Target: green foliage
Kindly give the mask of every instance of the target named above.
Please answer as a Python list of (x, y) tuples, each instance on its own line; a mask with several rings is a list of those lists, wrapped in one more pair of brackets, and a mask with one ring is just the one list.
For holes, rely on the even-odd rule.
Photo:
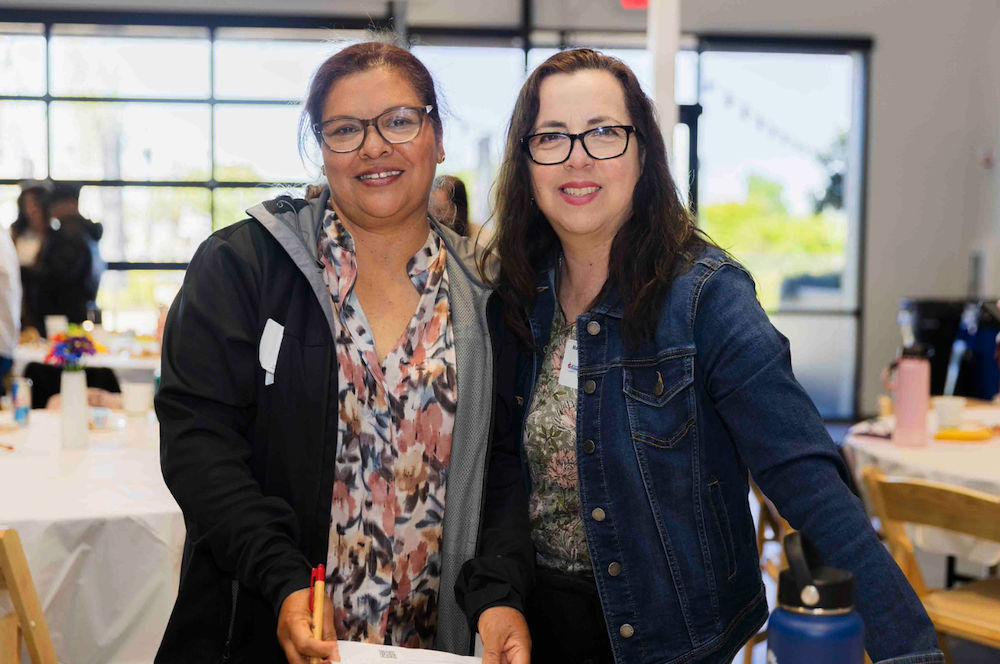
[(844, 271), (847, 224), (843, 214), (830, 211), (817, 215), (798, 216), (790, 214), (782, 201), (783, 185), (759, 176), (750, 176), (746, 203), (731, 202), (705, 206), (699, 209), (699, 226), (720, 246), (731, 253), (753, 273), (757, 281), (760, 300), (766, 309), (773, 311), (779, 308), (781, 284), (785, 279), (806, 274), (817, 276)]

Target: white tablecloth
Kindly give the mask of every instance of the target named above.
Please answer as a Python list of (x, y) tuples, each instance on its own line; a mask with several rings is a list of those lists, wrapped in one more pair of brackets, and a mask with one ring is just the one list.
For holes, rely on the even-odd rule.
[[(158, 425), (152, 415), (144, 419), (128, 419), (124, 430), (91, 432), (87, 450), (61, 450), (59, 439), (59, 413), (32, 411), (30, 426), (17, 432), (0, 434), (0, 442), (15, 446), (13, 452), (0, 449), (0, 528), (17, 528), (61, 664), (94, 663), (149, 664), (154, 657), (176, 595), (184, 536), (183, 516), (163, 482), (159, 467)], [(0, 614), (11, 610), (8, 597), (0, 598)]]
[[(918, 478), (955, 485), (995, 495), (1000, 495), (1000, 438), (996, 437), (987, 442), (952, 442), (938, 441), (929, 433), (925, 447), (901, 447), (884, 438), (850, 434), (844, 440), (853, 452), (857, 473), (867, 466), (877, 466), (888, 475)], [(1000, 544), (993, 543), (931, 527), (915, 527), (908, 525), (907, 529), (915, 546), (933, 553), (954, 556), (987, 566), (1000, 565)], [(1000, 424), (1000, 408), (967, 408), (965, 421), (977, 421), (989, 426)], [(929, 432), (936, 431), (936, 422), (932, 413), (929, 422)], [(861, 477), (856, 477), (858, 485), (865, 492)]]
[[(154, 373), (160, 369), (161, 360), (159, 356), (150, 357), (121, 354), (102, 353), (85, 358), (84, 362), (85, 366), (108, 368), (114, 370), (121, 382), (154, 382)], [(48, 346), (34, 344), (32, 345), (20, 345), (15, 350), (13, 368), (13, 373), (21, 377), (27, 364), (32, 362), (43, 363), (48, 351)]]

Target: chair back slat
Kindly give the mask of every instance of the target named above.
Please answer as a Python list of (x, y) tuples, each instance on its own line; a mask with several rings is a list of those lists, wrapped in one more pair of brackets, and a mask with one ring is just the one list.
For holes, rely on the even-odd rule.
[(882, 494), (887, 518), (906, 523), (936, 527), (1000, 543), (1000, 497), (958, 487), (915, 479), (895, 479), (889, 478), (882, 481)]
[(27, 563), (21, 542), (16, 530), (0, 530), (0, 577), (5, 580), (4, 585), (14, 607), (21, 633), (33, 664), (58, 664), (48, 628)]

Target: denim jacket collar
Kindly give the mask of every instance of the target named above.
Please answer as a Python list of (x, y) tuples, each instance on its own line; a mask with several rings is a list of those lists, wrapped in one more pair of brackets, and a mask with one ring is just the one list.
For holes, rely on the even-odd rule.
[[(552, 319), (555, 309), (558, 304), (555, 283), (555, 270), (558, 263), (558, 249), (554, 249), (539, 264), (536, 274), (536, 283), (537, 295), (534, 310), (529, 313), (529, 320), (536, 346), (540, 351), (548, 342)], [(621, 320), (623, 313), (623, 303), (617, 288), (613, 288), (603, 296), (590, 312), (616, 318)]]

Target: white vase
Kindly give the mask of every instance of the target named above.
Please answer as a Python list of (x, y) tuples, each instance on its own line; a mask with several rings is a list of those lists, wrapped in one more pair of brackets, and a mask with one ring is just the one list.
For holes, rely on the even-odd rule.
[(87, 399), (87, 391), (86, 376), (84, 371), (68, 371), (64, 370), (61, 375), (61, 438), (63, 448), (83, 448), (87, 446), (89, 411)]

